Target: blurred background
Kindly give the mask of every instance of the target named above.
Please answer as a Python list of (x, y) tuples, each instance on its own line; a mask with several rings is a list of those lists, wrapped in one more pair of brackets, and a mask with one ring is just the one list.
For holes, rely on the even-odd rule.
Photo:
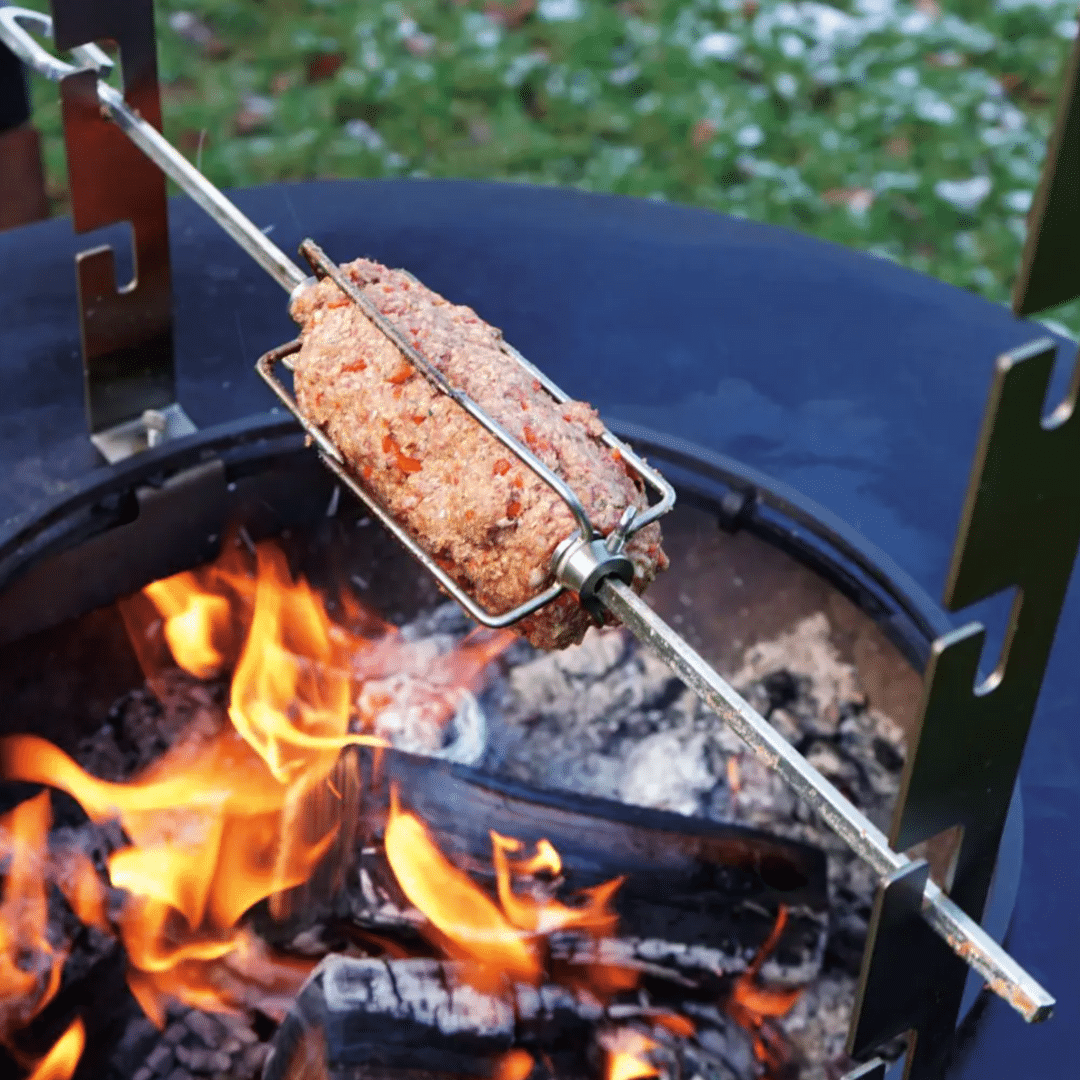
[[(1021, 257), (1026, 216), (1038, 180), (1067, 56), (1077, 32), (1077, 0), (836, 0), (832, 3), (738, 0), (156, 0), (165, 134), (222, 187), (327, 177), (467, 177), (565, 186), (694, 204), (779, 225), (875, 253), (1005, 304)], [(52, 213), (66, 213), (66, 174), (56, 86), (34, 79), (35, 120), (42, 132)], [(1047, 313), (1048, 324), (1080, 337), (1080, 301)], [(22, 0), (45, 11), (45, 0)]]

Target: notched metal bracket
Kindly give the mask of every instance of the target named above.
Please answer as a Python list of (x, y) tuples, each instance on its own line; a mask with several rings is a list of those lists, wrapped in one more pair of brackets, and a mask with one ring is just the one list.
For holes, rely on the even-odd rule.
[(874, 946), (865, 950), (847, 1052), (855, 1058), (862, 1058), (887, 1041), (909, 1032), (905, 1078), (943, 1075), (948, 1056), (968, 966), (941, 942), (921, 917), (922, 900), (930, 870), (925, 860), (917, 860), (891, 875), (877, 890), (867, 938)]
[[(1001, 659), (991, 678), (979, 683), (985, 628), (973, 622), (935, 641), (926, 674), (920, 724), (910, 746), (891, 836), (893, 847), (902, 851), (958, 825), (963, 826), (950, 896), (971, 918), (981, 920), (994, 873), (999, 846), (1030, 725), (1080, 541), (1080, 410), (1080, 363), (1076, 364), (1069, 397), (1044, 420), (1045, 401), (1055, 360), (1055, 342), (1044, 338), (999, 358), (977, 450), (945, 593), (945, 605), (954, 612), (1015, 587), (1019, 590)], [(942, 1076), (964, 989), (966, 968), (915, 916), (922, 889), (912, 868), (905, 868), (879, 895), (869, 934), (862, 981), (851, 1033), (852, 1054), (858, 1057), (906, 1030), (916, 1033), (905, 1076), (922, 1080)], [(926, 1008), (929, 996), (937, 996), (933, 1009)]]
[[(129, 284), (117, 289), (113, 249), (103, 245), (76, 256), (88, 423), (93, 442), (110, 463), (154, 444), (155, 438), (192, 433), (196, 429), (175, 399), (171, 285), (165, 177), (102, 112), (97, 95), (98, 69), (89, 68), (61, 79), (60, 88), (74, 227), (79, 234), (124, 221), (132, 223), (134, 276)], [(57, 47), (68, 50), (105, 39), (118, 42), (126, 101), (160, 131), (161, 119), (152, 0), (104, 0), (89, 5), (81, 0), (52, 0), (54, 36)], [(153, 429), (143, 421), (148, 411), (167, 417), (163, 428)]]
[(1042, 175), (1028, 218), (1028, 230), (1020, 268), (1013, 290), (1013, 311), (1019, 316), (1029, 315), (1080, 297), (1080, 132), (1080, 39), (1079, 35), (1074, 44), (1065, 73), (1055, 126), (1050, 138)]

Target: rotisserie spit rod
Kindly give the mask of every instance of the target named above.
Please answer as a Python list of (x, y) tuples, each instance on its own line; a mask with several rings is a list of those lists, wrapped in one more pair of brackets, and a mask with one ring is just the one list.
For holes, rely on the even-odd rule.
[[(882, 879), (910, 864), (910, 858), (891, 849), (887, 837), (826, 779), (642, 600), (634, 591), (613, 577), (602, 579), (597, 591), (599, 601), (644, 643), (652, 648), (667, 664), (753, 751), (762, 762), (776, 771)], [(930, 879), (923, 894), (922, 918), (985, 979), (989, 988), (1009, 1002), (1029, 1023), (1049, 1019), (1055, 1003), (1053, 997)]]
[[(262, 358), (258, 370), (312, 437), (324, 461), (473, 615), (487, 625), (505, 625), (569, 588), (591, 609), (604, 608), (648, 646), (743, 739), (761, 761), (776, 771), (882, 879), (911, 864), (910, 858), (891, 849), (888, 839), (629, 588), (629, 561), (621, 552), (628, 536), (671, 506), (670, 486), (608, 433), (642, 478), (661, 493), (661, 501), (639, 514), (631, 507), (616, 530), (605, 539), (592, 529), (577, 497), (525, 447), (506, 433), (471, 401), (450, 387), (380, 313), (373, 310), (311, 240), (303, 246), (313, 265), (334, 279), (342, 289), (409, 358), (418, 369), (467, 410), (528, 467), (560, 493), (580, 527), (556, 549), (551, 565), (557, 584), (518, 611), (494, 617), (477, 606), (358, 481), (324, 433), (304, 417), (292, 396), (274, 374), (273, 365), (295, 350), (295, 342)], [(96, 85), (103, 111), (273, 277), (291, 294), (310, 278), (151, 126), (127, 105), (121, 94), (100, 77)], [(985, 979), (988, 986), (1031, 1023), (1049, 1018), (1055, 999), (933, 882), (928, 882), (923, 895), (922, 916), (950, 947)], [(37, 12), (10, 6), (0, 8), (0, 36), (25, 63), (56, 82), (80, 69), (57, 59), (30, 36), (25, 26), (51, 37), (51, 19)], [(72, 51), (83, 67), (107, 73), (112, 64), (99, 48), (89, 44)], [(558, 400), (568, 400), (561, 390), (515, 353)]]

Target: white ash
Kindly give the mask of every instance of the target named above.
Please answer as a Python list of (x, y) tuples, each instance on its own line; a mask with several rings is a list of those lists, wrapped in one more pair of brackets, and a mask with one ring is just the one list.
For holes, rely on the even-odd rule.
[[(261, 1040), (248, 1019), (232, 1014), (214, 1014), (178, 1007), (170, 1010), (168, 1026), (156, 1036), (153, 1047), (143, 1059), (143, 1064), (130, 1076), (133, 1080), (258, 1080), (270, 1048), (269, 1044)], [(141, 1017), (133, 1025), (150, 1023)]]
[[(562, 652), (523, 656), (486, 699), (493, 739), (484, 767), (534, 784), (619, 799), (629, 803), (752, 826), (820, 846), (827, 853), (830, 894), (830, 934), (823, 975), (803, 993), (783, 1025), (802, 1059), (801, 1080), (831, 1080), (845, 1060), (843, 1051), (875, 884), (873, 874), (791, 791), (658, 660), (623, 630), (590, 631), (583, 643)], [(800, 620), (791, 630), (749, 648), (725, 678), (879, 827), (887, 828), (903, 765), (904, 739), (901, 728), (866, 699), (854, 666), (840, 659), (824, 612)]]

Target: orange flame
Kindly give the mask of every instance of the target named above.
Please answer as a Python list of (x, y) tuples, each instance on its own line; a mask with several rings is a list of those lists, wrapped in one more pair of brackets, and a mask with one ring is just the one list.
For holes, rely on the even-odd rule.
[[(108, 857), (108, 876), (125, 897), (110, 916), (107, 890), (85, 854), (60, 851), (46, 869), (41, 866), (48, 827), (48, 795), (32, 800), (10, 814), (11, 857), (0, 920), (0, 995), (14, 1028), (43, 1006), (59, 984), (60, 964), (45, 940), (45, 888), (51, 875), (82, 922), (118, 932), (128, 952), (128, 983), (148, 1016), (162, 1024), (171, 998), (205, 1009), (229, 1009), (250, 995), (291, 997), (312, 965), (272, 957), (239, 923), (250, 907), (305, 882), (336, 837), (342, 804), (329, 798), (331, 772), (343, 747), (354, 744), (384, 745), (379, 738), (349, 730), (357, 683), (392, 674), (404, 647), (389, 626), (347, 593), (337, 599), (344, 622), (332, 622), (321, 599), (304, 580), (293, 580), (282, 552), (269, 543), (256, 546), (253, 559), (243, 545), (231, 541), (215, 564), (158, 581), (121, 605), (133, 644), (151, 684), (170, 659), (190, 674), (203, 679), (234, 668), (227, 724), (191, 726), (161, 758), (125, 784), (110, 783), (89, 775), (57, 747), (30, 735), (0, 740), (0, 765), (5, 776), (54, 786), (74, 796), (95, 823), (118, 819), (131, 843)], [(436, 682), (447, 691), (443, 720), (452, 714), (458, 688), (473, 687), (488, 664), (514, 637), (508, 632), (473, 634), (456, 653), (440, 659)], [(535, 950), (517, 933), (517, 962), (535, 964)], [(5, 1003), (22, 1002), (14, 1013)]]
[(606, 1080), (639, 1080), (660, 1075), (660, 1070), (648, 1060), (647, 1055), (659, 1045), (656, 1041), (633, 1028), (622, 1028), (612, 1032), (608, 1032), (601, 1041), (606, 1051), (606, 1061), (605, 1076)]
[(0, 857), (7, 857), (8, 865), (0, 906), (0, 1036), (5, 1038), (16, 1028), (25, 1024), (47, 1004), (59, 986), (63, 957), (56, 954), (46, 935), (48, 914), (47, 893), (47, 838), (51, 820), (50, 794), (46, 791), (16, 806), (0, 819)]
[(56, 883), (81, 922), (103, 931), (108, 931), (106, 907), (106, 890), (91, 861), (83, 852), (71, 848), (56, 853), (53, 858), (53, 872)]
[(785, 905), (780, 905), (776, 921), (768, 937), (746, 969), (735, 982), (725, 1007), (729, 1016), (751, 1033), (755, 1058), (766, 1065), (766, 1075), (777, 1075), (783, 1071), (791, 1052), (780, 1030), (769, 1022), (785, 1015), (790, 1010), (801, 993), (801, 989), (773, 989), (759, 985), (758, 975), (764, 962), (776, 947), (786, 926), (788, 911)]
[(534, 1057), (522, 1048), (516, 1048), (508, 1051), (495, 1063), (492, 1074), (493, 1080), (525, 1080), (532, 1072), (534, 1065)]
[[(226, 1007), (226, 1001), (208, 1002), (206, 965), (235, 951), (243, 939), (235, 924), (249, 908), (269, 895), (304, 882), (334, 836), (332, 832), (309, 844), (284, 835), (282, 824), (288, 802), (316, 781), (308, 777), (286, 788), (271, 776), (260, 758), (230, 729), (208, 738), (192, 737), (179, 741), (154, 764), (128, 784), (112, 784), (89, 775), (58, 748), (34, 736), (18, 736), (4, 741), (0, 749), (5, 774), (56, 786), (72, 795), (95, 822), (118, 818), (132, 844), (111, 854), (107, 865), (112, 885), (129, 893), (117, 920), (133, 971), (128, 978), (133, 992), (151, 1019), (163, 1021), (165, 998), (178, 997), (192, 1005)], [(72, 896), (72, 906), (86, 922), (104, 922), (104, 892), (94, 893), (84, 879)]]
[(187, 572), (148, 585), (144, 590), (164, 619), (164, 636), (179, 666), (199, 678), (208, 678), (219, 673), (225, 661), (224, 652), (214, 643), (215, 635), (220, 639), (222, 628), (228, 627), (230, 619), (230, 605), (225, 597), (201, 591), (195, 574)]
[(450, 863), (434, 842), (422, 821), (416, 815), (400, 810), (396, 786), (391, 793), (391, 807), (385, 834), (386, 855), (398, 882), (410, 902), (452, 943), (480, 967), (490, 969), (515, 981), (538, 983), (543, 967), (534, 939), (515, 925), (467, 874)]
[[(452, 864), (440, 850), (421, 820), (414, 814), (401, 810), (396, 786), (391, 792), (390, 812), (385, 835), (385, 852), (400, 886), (411, 903), (427, 918), (451, 952), (471, 962), (470, 978), (491, 990), (505, 979), (537, 985), (544, 974), (543, 942), (547, 936), (558, 931), (576, 929), (600, 936), (615, 933), (618, 915), (608, 905), (624, 879), (617, 878), (581, 892), (581, 906), (569, 906), (551, 898), (540, 899), (514, 891), (511, 872), (533, 872), (533, 868), (561, 870), (561, 861), (550, 843), (541, 840), (535, 857), (512, 864), (506, 853), (521, 851), (522, 842), (491, 832), (498, 904), (463, 871)], [(592, 990), (612, 990), (612, 976), (605, 965), (595, 965)], [(614, 989), (634, 982), (635, 973), (623, 973), (623, 980), (614, 979)]]
[[(511, 881), (511, 865), (506, 852), (520, 852), (522, 845), (520, 841), (491, 832), (498, 896), (508, 919), (515, 926), (523, 930), (544, 935), (571, 929), (589, 930), (600, 936), (613, 934), (617, 924), (617, 916), (607, 905), (624, 880), (620, 877), (583, 891), (582, 895), (586, 901), (582, 907), (569, 907), (551, 899), (540, 901), (515, 893)], [(526, 868), (537, 859), (541, 860), (541, 865), (561, 867), (561, 860), (547, 841), (541, 841), (536, 857), (520, 865)]]
[(85, 1041), (85, 1032), (82, 1020), (77, 1018), (33, 1070), (27, 1080), (69, 1080), (83, 1052)]

